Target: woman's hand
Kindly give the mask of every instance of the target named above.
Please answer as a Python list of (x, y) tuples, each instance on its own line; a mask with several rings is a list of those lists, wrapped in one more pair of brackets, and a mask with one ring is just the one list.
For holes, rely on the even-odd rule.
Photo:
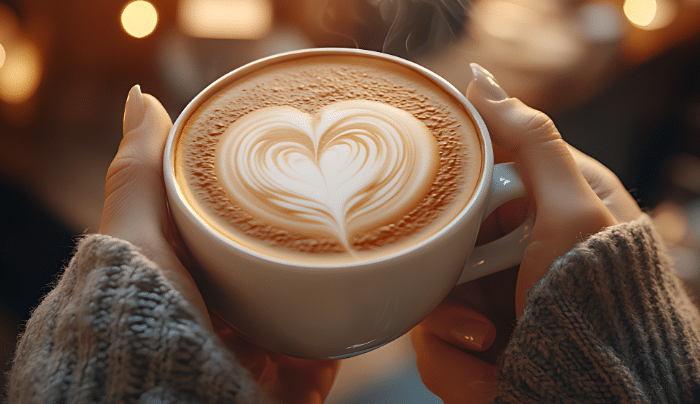
[(105, 202), (99, 232), (128, 241), (140, 248), (141, 252), (160, 267), (164, 276), (198, 312), (207, 327), (218, 334), (240, 362), (250, 370), (254, 378), (274, 397), (285, 403), (321, 403), (330, 390), (339, 366), (339, 361), (323, 361), (296, 359), (265, 351), (244, 340), (221, 322), (210, 316), (200, 293), (188, 271), (188, 259), (169, 213), (162, 169), (162, 157), (167, 136), (172, 124), (169, 115), (155, 98), (147, 94), (142, 94), (139, 87), (134, 86), (128, 96), (124, 118), (124, 136), (117, 153), (107, 172)]
[[(507, 344), (516, 322), (525, 309), (527, 293), (547, 272), (555, 259), (569, 251), (577, 243), (607, 227), (638, 218), (642, 211), (614, 174), (598, 162), (566, 144), (550, 119), (544, 114), (528, 107), (516, 99), (509, 98), (490, 74), (478, 65), (472, 65), (474, 76), (467, 92), (467, 97), (484, 119), (492, 138), (497, 162), (513, 161), (525, 184), (528, 196), (527, 205), (535, 216), (533, 231), (519, 268), (513, 268), (458, 286), (438, 308), (412, 331), (412, 339), (417, 355), (418, 368), (425, 385), (446, 403), (488, 403), (494, 394), (497, 358)], [(485, 221), (479, 242), (486, 242), (502, 236), (519, 224), (526, 215), (526, 210), (521, 201), (514, 201), (499, 209)]]

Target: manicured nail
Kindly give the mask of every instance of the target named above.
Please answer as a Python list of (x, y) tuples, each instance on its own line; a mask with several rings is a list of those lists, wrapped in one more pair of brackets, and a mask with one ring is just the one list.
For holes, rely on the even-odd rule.
[(480, 321), (475, 319), (473, 320), (465, 319), (449, 331), (454, 339), (454, 343), (461, 347), (465, 348), (472, 351), (482, 351), (486, 349), (492, 344), (495, 337), (495, 328), (491, 323)]
[(134, 85), (130, 90), (126, 102), (123, 123), (123, 134), (125, 135), (140, 126), (145, 116), (145, 107), (143, 98), (140, 87), (139, 85)]
[(506, 93), (499, 85), (492, 74), (476, 63), (471, 63), (470, 65), (473, 75), (473, 80), (472, 84), (482, 95), (485, 98), (492, 101), (499, 101), (509, 98)]

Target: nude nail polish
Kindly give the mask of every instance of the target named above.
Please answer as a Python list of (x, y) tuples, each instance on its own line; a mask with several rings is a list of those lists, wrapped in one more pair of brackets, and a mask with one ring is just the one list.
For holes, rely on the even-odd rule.
[(491, 344), (495, 336), (495, 329), (493, 325), (487, 322), (476, 320), (467, 320), (462, 321), (450, 330), (450, 333), (453, 338), (453, 343), (463, 348), (473, 351), (481, 351), (488, 348)]
[(469, 91), (477, 91), (485, 98), (492, 101), (501, 101), (506, 99), (509, 97), (506, 93), (499, 85), (492, 74), (476, 63), (471, 63), (470, 65), (473, 75), (473, 79), (469, 87)]
[(145, 116), (145, 106), (142, 93), (139, 85), (135, 85), (130, 90), (127, 98), (123, 120), (123, 134), (125, 135), (140, 126)]

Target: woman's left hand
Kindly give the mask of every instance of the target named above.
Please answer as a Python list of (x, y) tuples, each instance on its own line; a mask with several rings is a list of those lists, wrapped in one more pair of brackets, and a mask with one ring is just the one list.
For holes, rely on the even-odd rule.
[[(527, 292), (546, 274), (555, 259), (569, 251), (577, 243), (608, 226), (637, 219), (642, 213), (637, 204), (613, 173), (598, 162), (566, 144), (562, 139), (551, 120), (542, 113), (526, 106), (516, 99), (508, 98), (489, 73), (478, 66), (473, 66), (475, 79), (469, 84), (468, 98), (482, 116), (491, 134), (497, 162), (514, 161), (528, 192), (528, 205), (534, 208), (536, 221), (521, 265), (457, 286), (443, 303), (412, 331), (412, 339), (417, 355), (417, 366), (425, 385), (447, 403), (486, 403), (491, 401), (495, 392), (497, 359), (508, 343), (518, 319), (525, 308)], [(500, 208), (483, 223), (478, 242), (487, 242), (504, 235), (524, 219), (526, 209), (517, 205), (522, 201), (513, 201)]]
[(250, 370), (252, 375), (267, 392), (284, 403), (322, 403), (329, 392), (340, 365), (339, 361), (297, 359), (266, 351), (243, 339), (222, 322), (209, 314), (199, 290), (187, 269), (190, 263), (169, 212), (162, 169), (165, 142), (172, 124), (169, 116), (161, 104), (153, 96), (142, 94), (138, 86), (134, 86), (129, 94), (124, 115), (123, 139), (117, 153), (108, 170), (106, 181), (105, 200), (99, 233), (129, 241), (140, 249), (142, 253), (160, 267), (163, 275), (171, 284), (196, 310), (207, 328), (218, 335), (235, 355), (238, 361)]

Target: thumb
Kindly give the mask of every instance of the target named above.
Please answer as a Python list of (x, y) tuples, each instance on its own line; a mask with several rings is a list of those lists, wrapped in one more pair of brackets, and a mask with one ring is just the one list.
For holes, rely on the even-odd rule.
[(555, 259), (569, 251), (578, 242), (608, 226), (615, 224), (613, 217), (585, 180), (566, 144), (551, 119), (545, 114), (527, 106), (517, 99), (509, 98), (490, 73), (477, 64), (471, 64), (474, 77), (468, 88), (467, 97), (483, 117), (494, 144), (511, 153), (514, 157), (516, 167), (524, 182), (530, 203), (535, 209), (535, 222), (530, 242), (522, 259), (516, 289), (516, 312), (519, 316), (525, 307), (527, 291), (546, 274)]
[(162, 155), (167, 135), (172, 124), (169, 116), (161, 104), (152, 96), (142, 94), (138, 84), (130, 90), (126, 104), (124, 116), (123, 137), (116, 156), (110, 165), (106, 177), (105, 200), (100, 228), (100, 232), (132, 241), (135, 232), (162, 232), (169, 220), (164, 183), (162, 177)]
[(162, 158), (166, 140), (172, 123), (164, 107), (152, 96), (141, 93), (139, 86), (133, 86), (129, 93), (124, 114), (123, 139), (107, 173), (105, 191), (105, 200), (99, 232), (128, 241), (138, 247), (143, 254), (159, 266), (163, 274), (171, 283), (198, 311), (206, 327), (211, 328), (208, 313), (201, 296), (189, 272), (185, 269), (180, 260), (184, 255), (168, 209), (167, 198), (163, 177)]

